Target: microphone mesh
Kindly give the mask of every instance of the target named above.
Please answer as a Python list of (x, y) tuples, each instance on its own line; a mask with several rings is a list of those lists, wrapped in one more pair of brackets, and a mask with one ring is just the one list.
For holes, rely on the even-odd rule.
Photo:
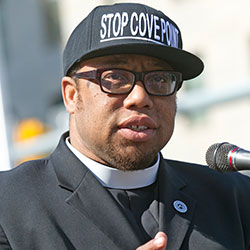
[(218, 143), (211, 145), (208, 149), (206, 153), (206, 161), (209, 167), (215, 169), (217, 169), (216, 164), (214, 160), (214, 155), (216, 150), (220, 144), (221, 143)]
[(228, 153), (237, 146), (230, 144), (226, 142), (223, 143), (218, 143), (211, 145), (208, 149), (206, 153), (206, 161), (209, 167), (211, 168), (219, 171), (222, 172), (232, 171), (228, 161)]

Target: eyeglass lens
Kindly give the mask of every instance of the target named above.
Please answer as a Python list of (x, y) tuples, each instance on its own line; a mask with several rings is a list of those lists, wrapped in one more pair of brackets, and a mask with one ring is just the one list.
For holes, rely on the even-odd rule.
[[(118, 94), (125, 94), (129, 92), (133, 88), (135, 79), (135, 74), (129, 71), (116, 69), (112, 69), (104, 71), (101, 75), (101, 84), (104, 91), (109, 93)], [(175, 89), (177, 80), (175, 74), (171, 72), (165, 71), (151, 71), (153, 72), (148, 72), (144, 74), (144, 79), (139, 80), (143, 80), (146, 91), (151, 94), (162, 95), (168, 95), (173, 93)]]

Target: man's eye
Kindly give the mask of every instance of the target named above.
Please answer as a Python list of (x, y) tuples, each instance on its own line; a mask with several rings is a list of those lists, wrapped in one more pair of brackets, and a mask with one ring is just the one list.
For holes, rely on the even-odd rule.
[(169, 78), (162, 75), (153, 75), (155, 76), (151, 76), (148, 80), (149, 82), (154, 83), (164, 83), (169, 82)]
[(169, 80), (165, 77), (160, 76), (156, 76), (152, 78), (152, 81), (161, 83), (166, 82)]
[(118, 73), (110, 73), (106, 74), (103, 78), (104, 81), (111, 81), (112, 83), (116, 83), (123, 84), (127, 83), (127, 79), (126, 75)]
[(116, 80), (121, 80), (122, 78), (120, 74), (111, 73), (113, 74), (109, 74), (105, 76), (105, 79)]

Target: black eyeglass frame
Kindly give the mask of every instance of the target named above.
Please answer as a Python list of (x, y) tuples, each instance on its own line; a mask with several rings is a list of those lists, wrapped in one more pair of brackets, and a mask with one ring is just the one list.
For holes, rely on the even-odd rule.
[[(182, 73), (174, 71), (164, 70), (156, 70), (140, 72), (137, 72), (129, 70), (117, 68), (101, 68), (93, 70), (84, 72), (82, 72), (76, 73), (72, 76), (78, 79), (94, 80), (94, 83), (99, 85), (102, 92), (113, 95), (122, 95), (129, 94), (133, 89), (136, 84), (137, 81), (141, 81), (144, 87), (144, 88), (148, 95), (159, 96), (169, 96), (174, 94), (176, 90), (179, 90), (182, 85), (183, 82), (182, 77)], [(120, 70), (132, 73), (134, 76), (134, 81), (131, 85), (130, 89), (127, 91), (123, 93), (115, 93), (109, 92), (105, 90), (104, 89), (101, 82), (101, 76), (103, 72), (107, 71), (110, 70)], [(146, 86), (145, 85), (144, 81), (145, 75), (154, 72), (168, 72), (175, 75), (176, 79), (176, 84), (172, 92), (168, 94), (153, 94), (148, 91)]]

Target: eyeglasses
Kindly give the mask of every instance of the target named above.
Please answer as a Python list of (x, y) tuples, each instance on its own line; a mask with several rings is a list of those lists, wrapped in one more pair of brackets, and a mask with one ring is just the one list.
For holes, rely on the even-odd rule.
[(172, 95), (175, 91), (179, 89), (182, 83), (182, 75), (180, 72), (168, 71), (164, 70), (141, 72), (136, 72), (128, 70), (120, 69), (98, 69), (90, 71), (77, 73), (73, 77), (80, 79), (86, 79), (93, 80), (94, 83), (99, 84), (102, 91), (109, 94), (119, 95), (122, 94), (129, 94), (134, 87), (137, 81), (141, 81), (146, 91), (149, 95), (162, 96), (167, 96)]

